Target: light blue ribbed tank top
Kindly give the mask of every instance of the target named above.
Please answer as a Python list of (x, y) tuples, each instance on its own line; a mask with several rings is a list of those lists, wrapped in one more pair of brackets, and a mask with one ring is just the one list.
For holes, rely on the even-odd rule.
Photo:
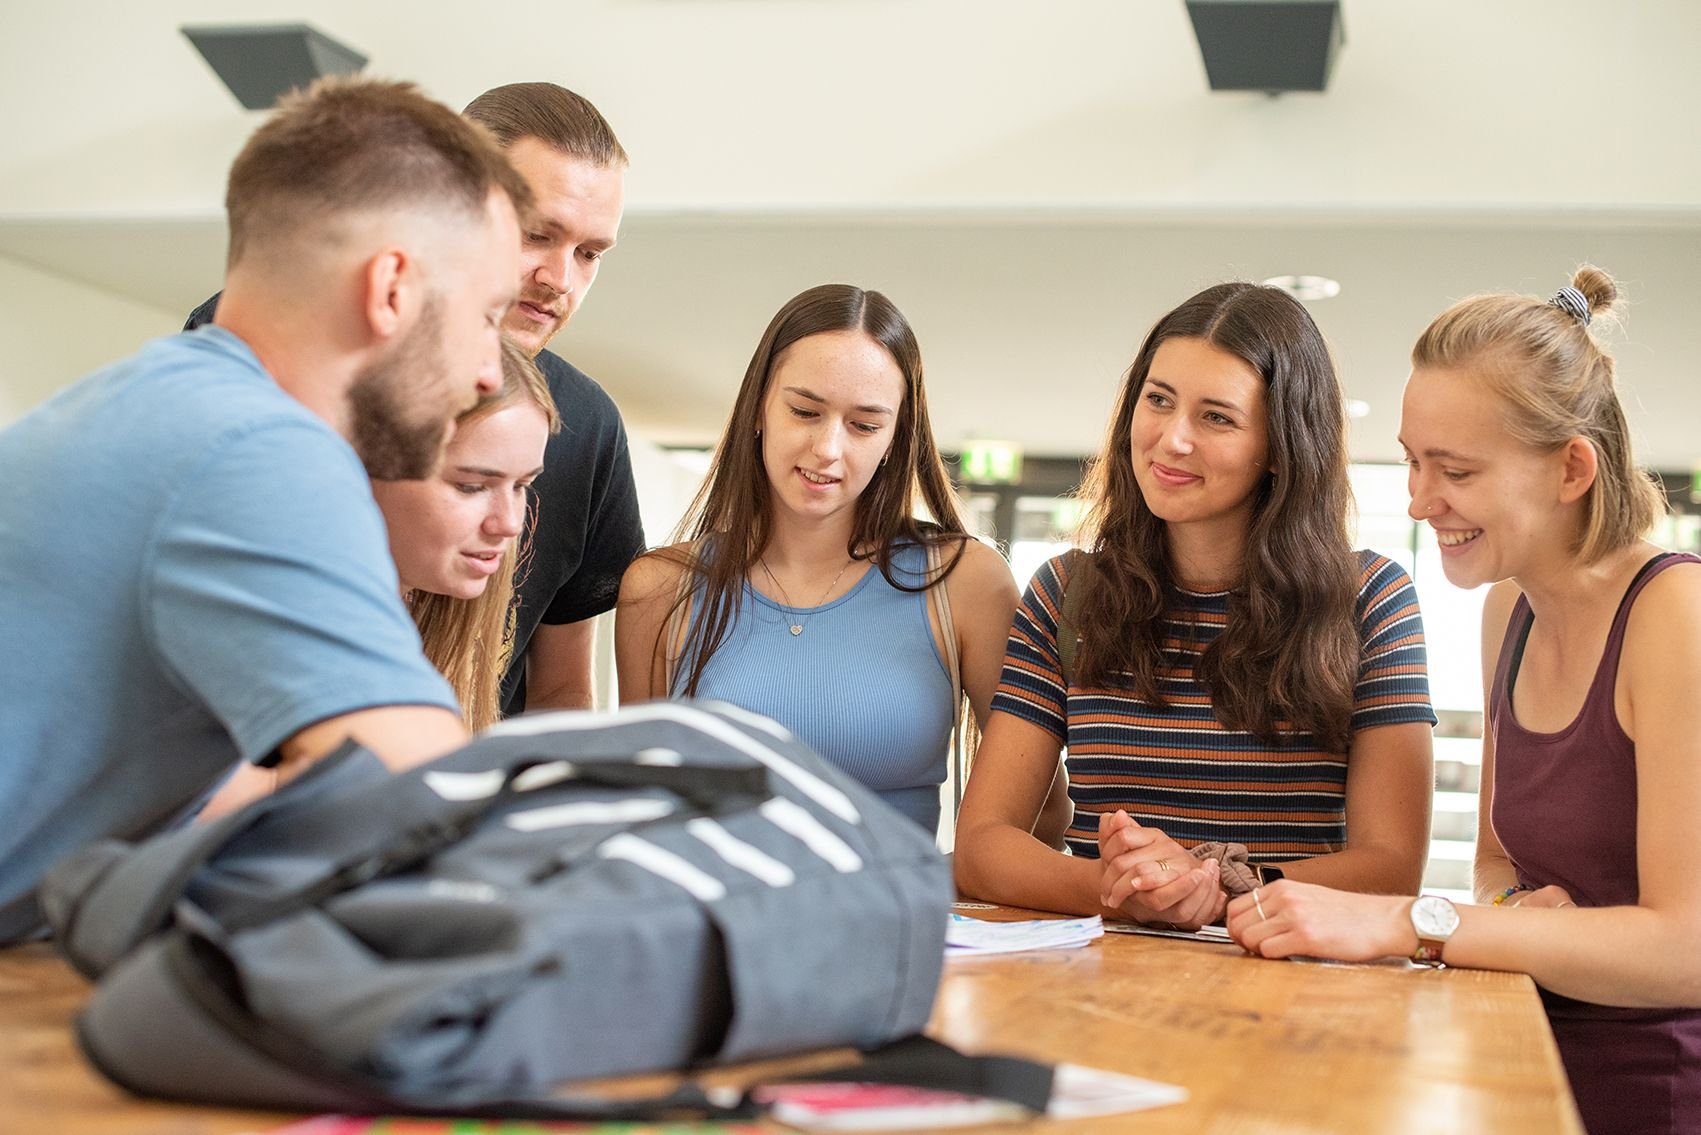
[[(937, 827), (952, 719), (951, 681), (930, 629), (925, 593), (895, 589), (874, 564), (845, 595), (816, 608), (789, 608), (744, 585), (737, 621), (702, 673), (697, 697), (721, 700), (775, 719), (833, 763), (878, 792), (881, 797), (932, 832)], [(893, 575), (907, 584), (919, 583), (925, 571), (925, 550), (907, 543), (893, 552)], [(689, 666), (680, 666), (675, 684), (682, 689)], [(794, 622), (805, 626), (800, 636), (788, 632)], [(700, 609), (700, 589), (693, 610)]]

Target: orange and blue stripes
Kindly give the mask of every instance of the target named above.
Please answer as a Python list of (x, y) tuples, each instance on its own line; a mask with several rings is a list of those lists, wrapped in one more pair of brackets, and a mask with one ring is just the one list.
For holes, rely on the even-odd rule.
[[(1159, 684), (1171, 704), (1161, 707), (1141, 701), (1127, 688), (1063, 686), (1055, 633), (1068, 570), (1063, 556), (1041, 566), (1017, 611), (993, 708), (1039, 725), (1067, 746), (1067, 766), (1076, 819), (1067, 836), (1073, 854), (1095, 857), (1098, 814), (1122, 808), (1143, 825), (1157, 826), (1185, 846), (1216, 840), (1246, 844), (1253, 860), (1280, 861), (1336, 852), (1345, 846), (1345, 795), (1348, 755), (1322, 752), (1309, 732), (1283, 732), (1274, 747), (1247, 732), (1225, 728), (1213, 714), (1210, 693), (1194, 675), (1198, 657), (1224, 628), (1228, 594), (1182, 594), (1166, 619)], [(1385, 557), (1362, 551), (1357, 611), (1363, 650), (1351, 725), (1354, 732), (1397, 722), (1436, 722), (1429, 700), (1424, 640), (1415, 589), (1405, 571)]]

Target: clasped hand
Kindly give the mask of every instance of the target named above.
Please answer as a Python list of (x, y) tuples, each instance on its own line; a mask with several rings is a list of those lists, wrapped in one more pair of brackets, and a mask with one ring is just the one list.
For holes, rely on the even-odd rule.
[(1101, 866), (1100, 902), (1106, 907), (1118, 910), (1139, 923), (1164, 922), (1193, 930), (1222, 918), (1228, 900), (1220, 885), (1220, 866), (1214, 859), (1201, 862), (1158, 828), (1141, 826), (1123, 811), (1101, 814), (1098, 835)]

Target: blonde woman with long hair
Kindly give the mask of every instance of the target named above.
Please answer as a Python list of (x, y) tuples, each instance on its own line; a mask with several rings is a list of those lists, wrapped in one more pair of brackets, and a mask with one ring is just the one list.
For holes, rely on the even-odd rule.
[(560, 428), (560, 419), (545, 382), (533, 361), (511, 342), (504, 341), (502, 389), (459, 417), (437, 474), (426, 480), (375, 482), (372, 489), (388, 525), (390, 546), (407, 603), (419, 628), (426, 657), (451, 681), (470, 731), (494, 724), (500, 713), (500, 682), (509, 658), (514, 587), (524, 554), (517, 544), (529, 504), (529, 487), (540, 471), (546, 438)]

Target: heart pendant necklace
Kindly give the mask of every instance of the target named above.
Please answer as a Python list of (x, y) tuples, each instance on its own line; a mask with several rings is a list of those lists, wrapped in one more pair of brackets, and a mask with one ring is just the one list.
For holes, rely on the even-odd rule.
[[(791, 635), (795, 637), (802, 635), (808, 618), (792, 602), (787, 591), (766, 563), (765, 557), (759, 557), (759, 564), (784, 601), (786, 607), (796, 621), (789, 624), (788, 628)], [(818, 609), (833, 591), (844, 574), (855, 559), (846, 562), (835, 576), (814, 606)]]

